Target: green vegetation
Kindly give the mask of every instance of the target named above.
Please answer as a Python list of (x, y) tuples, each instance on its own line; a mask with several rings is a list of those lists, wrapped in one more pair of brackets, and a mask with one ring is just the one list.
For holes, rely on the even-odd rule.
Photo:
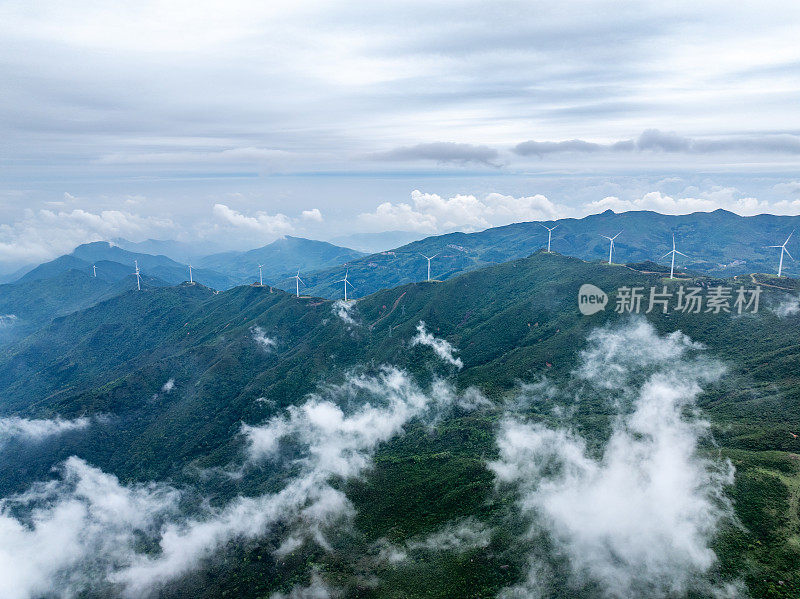
[[(217, 294), (199, 284), (128, 291), (82, 311), (64, 316), (12, 346), (0, 359), (1, 413), (40, 417), (104, 414), (110, 417), (84, 432), (20, 451), (18, 443), (0, 447), (0, 495), (24, 489), (33, 481), (49, 478), (51, 465), (73, 454), (127, 482), (161, 480), (193, 485), (220, 501), (240, 493), (262, 492), (278, 484), (268, 471), (259, 481), (199, 477), (197, 469), (227, 466), (241, 457), (240, 423), (259, 423), (284, 407), (298, 403), (321, 383), (340, 381), (349, 369), (370, 370), (381, 364), (396, 364), (424, 383), (436, 375), (450, 377), (461, 390), (473, 384), (495, 401), (513, 396), (520, 381), (566, 381), (591, 329), (624, 317), (613, 312), (617, 287), (679, 284), (662, 280), (662, 275), (540, 252), (530, 257), (470, 272), (439, 283), (416, 283), (377, 292), (358, 301), (351, 313), (359, 324), (350, 326), (335, 315), (330, 302), (248, 285)], [(516, 542), (521, 524), (509, 516), (512, 499), (496, 492), (486, 461), (494, 458), (498, 410), (486, 408), (470, 413), (455, 411), (432, 428), (415, 422), (402, 435), (381, 446), (366, 477), (343, 485), (357, 512), (354, 530), (337, 539), (329, 553), (307, 544), (277, 562), (272, 540), (233, 544), (203, 568), (163, 592), (164, 597), (262, 597), (307, 581), (315, 570), (354, 597), (490, 597), (525, 577), (525, 564)], [(800, 433), (800, 317), (780, 318), (766, 308), (787, 298), (780, 289), (766, 288), (758, 315), (653, 313), (646, 316), (662, 334), (681, 329), (728, 365), (728, 373), (701, 396), (700, 406), (720, 447), (704, 447), (731, 460), (738, 472), (729, 493), (740, 523), (729, 523), (715, 542), (721, 580), (742, 579), (754, 597), (797, 597), (800, 592), (800, 534), (798, 504), (800, 485)], [(381, 538), (400, 545), (469, 516), (493, 527), (491, 545), (461, 553), (445, 552), (367, 573), (363, 559)], [(594, 446), (602, 446), (615, 413), (602, 399), (589, 397), (578, 405), (569, 423)], [(421, 319), (433, 334), (456, 345), (465, 368), (459, 372), (431, 358), (431, 349), (407, 345)], [(576, 290), (587, 281), (611, 293), (607, 310), (589, 317), (579, 315)], [(253, 341), (252, 328), (258, 326), (277, 344), (267, 353)], [(563, 589), (563, 596), (592, 596), (592, 589)], [(553, 417), (532, 406), (528, 415), (545, 421)], [(160, 392), (168, 378), (176, 381), (173, 393)], [(717, 285), (722, 281), (697, 277), (693, 283)]]

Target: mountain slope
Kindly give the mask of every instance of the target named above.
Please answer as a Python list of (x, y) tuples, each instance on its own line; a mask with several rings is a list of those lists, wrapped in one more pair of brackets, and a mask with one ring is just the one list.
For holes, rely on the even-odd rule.
[(273, 282), (294, 274), (298, 268), (302, 270), (313, 270), (345, 263), (365, 255), (360, 252), (328, 243), (289, 236), (286, 236), (262, 247), (244, 252), (225, 252), (204, 257), (197, 263), (207, 268), (227, 273), (236, 278), (241, 285), (258, 280), (258, 266), (262, 265), (263, 278), (268, 282)]
[[(132, 266), (136, 260), (142, 272), (163, 280), (171, 284), (178, 284), (189, 279), (188, 266), (179, 263), (165, 256), (131, 252), (106, 242), (94, 242), (78, 246), (71, 255), (91, 264), (98, 261), (105, 260)], [(230, 277), (209, 269), (197, 268), (193, 272), (195, 281), (216, 289), (226, 289), (234, 284)]]
[[(742, 217), (723, 210), (713, 212), (674, 216), (645, 211), (634, 211), (617, 214), (610, 211), (580, 219), (566, 219), (544, 223), (551, 227), (557, 225), (552, 235), (552, 250), (587, 260), (608, 260), (608, 241), (600, 236), (622, 233), (615, 243), (614, 262), (627, 263), (651, 260), (670, 265), (662, 256), (671, 249), (671, 235), (675, 235), (678, 249), (689, 256), (676, 262), (694, 271), (720, 276), (730, 276), (751, 272), (776, 272), (778, 256), (775, 251), (763, 246), (781, 244), (795, 227), (800, 227), (800, 218), (766, 215)], [(538, 221), (488, 229), (477, 233), (455, 233), (431, 237), (388, 251), (349, 261), (350, 279), (355, 287), (355, 296), (367, 295), (380, 289), (426, 279), (427, 262), (421, 254), (434, 257), (431, 263), (432, 279), (444, 279), (481, 266), (522, 258), (547, 245), (547, 232)], [(335, 267), (301, 274), (308, 284), (307, 294), (333, 298), (342, 297), (341, 285), (334, 282), (344, 277), (345, 267)], [(293, 281), (286, 279), (277, 285), (288, 291), (294, 288)], [(787, 262), (785, 273), (791, 275), (796, 266)]]
[[(582, 392), (566, 402), (561, 412), (544, 409), (552, 389), (570, 379), (590, 334), (606, 324), (621, 325), (627, 319), (613, 311), (619, 287), (724, 284), (709, 278), (667, 282), (658, 275), (539, 252), (530, 257), (470, 272), (441, 283), (416, 283), (381, 291), (344, 309), (340, 304), (247, 286), (216, 294), (198, 285), (128, 293), (63, 318), (15, 345), (0, 361), (3, 412), (36, 417), (102, 416), (87, 431), (19, 452), (19, 444), (0, 449), (3, 493), (22, 490), (32, 481), (46, 478), (53, 464), (74, 454), (126, 481), (171, 481), (196, 489), (218, 506), (241, 494), (249, 497), (283, 488), (274, 463), (253, 471), (237, 470), (245, 446), (241, 422), (255, 425), (281, 414), (284, 409), (362, 373), (369, 384), (381, 364), (394, 364), (424, 388), (445, 379), (461, 390), (473, 384), (494, 403), (409, 424), (376, 451), (373, 468), (357, 479), (337, 483), (353, 504), (356, 519), (322, 551), (310, 540), (275, 556), (282, 525), (258, 539), (219, 546), (219, 556), (160, 591), (163, 597), (265, 596), (321, 573), (356, 597), (458, 597), (467, 588), (478, 596), (492, 596), (526, 577), (525, 546), (516, 539), (527, 523), (512, 518), (514, 499), (497, 490), (486, 461), (497, 458), (496, 437), (507, 401), (519, 401), (519, 382), (542, 385), (543, 397), (521, 408), (526, 416), (546, 426), (564, 420), (594, 448), (604, 446), (619, 412), (602, 397)], [(795, 493), (800, 480), (793, 454), (800, 446), (788, 433), (800, 427), (800, 386), (795, 365), (800, 361), (800, 317), (779, 317), (771, 308), (795, 295), (765, 286), (762, 310), (756, 315), (652, 313), (646, 317), (662, 336), (680, 329), (729, 366), (725, 378), (709, 387), (699, 401), (721, 447), (703, 446), (703, 452), (724, 454), (736, 463), (739, 474), (729, 493), (737, 499), (737, 514), (749, 529), (726, 527), (715, 544), (722, 581), (742, 576), (754, 597), (789, 597), (798, 590), (796, 504), (781, 495)], [(493, 527), (491, 544), (462, 552), (447, 549), (400, 565), (368, 562), (377, 542), (410, 549), (420, 539), (466, 517)], [(436, 338), (452, 343), (464, 366), (460, 370), (435, 357), (434, 348), (412, 343), (421, 320)], [(577, 311), (577, 290), (589, 281), (610, 294), (608, 309), (586, 318)], [(597, 597), (597, 587), (563, 585), (556, 597)], [(342, 396), (343, 406), (358, 396)]]

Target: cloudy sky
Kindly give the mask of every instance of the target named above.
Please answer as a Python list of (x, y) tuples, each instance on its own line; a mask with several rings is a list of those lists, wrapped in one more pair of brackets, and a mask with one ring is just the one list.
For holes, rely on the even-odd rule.
[(796, 42), (800, 5), (794, 2), (567, 2), (343, 2), (153, 1), (121, 2), (5, 0), (0, 13), (0, 266), (42, 260), (83, 241), (113, 237), (174, 239), (242, 247), (258, 246), (286, 233), (326, 239), (354, 233), (404, 230), (427, 234), (456, 229), (474, 230), (511, 221), (579, 216), (605, 209), (649, 208), (672, 213), (725, 207), (741, 213), (800, 214), (800, 47)]

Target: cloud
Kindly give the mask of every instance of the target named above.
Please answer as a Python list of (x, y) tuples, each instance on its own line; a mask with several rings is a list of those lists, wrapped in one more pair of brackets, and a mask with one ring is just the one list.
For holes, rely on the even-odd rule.
[(422, 345), (432, 348), (439, 358), (459, 369), (463, 368), (463, 361), (459, 358), (454, 357), (455, 348), (446, 340), (437, 338), (426, 330), (426, 326), (424, 322), (420, 321), (417, 327), (417, 335), (411, 341), (411, 346)]
[(429, 160), (441, 163), (452, 163), (464, 165), (471, 163), (475, 163), (498, 168), (497, 160), (499, 156), (498, 151), (488, 146), (449, 142), (434, 142), (432, 143), (424, 143), (412, 146), (399, 147), (385, 152), (371, 154), (371, 159), (389, 161), (412, 161)]
[(272, 351), (276, 347), (276, 343), (275, 339), (266, 336), (265, 332), (260, 326), (256, 326), (251, 329), (252, 336), (254, 340), (264, 351), (268, 352)]
[(164, 384), (161, 389), (161, 392), (165, 393), (169, 393), (173, 390), (175, 386), (175, 382), (174, 378), (169, 378)]
[(768, 213), (775, 214), (796, 215), (800, 210), (800, 200), (784, 200), (772, 203), (751, 197), (735, 197), (739, 192), (734, 188), (716, 188), (709, 191), (700, 193), (698, 197), (675, 197), (656, 191), (645, 193), (642, 197), (631, 200), (627, 200), (614, 196), (610, 196), (585, 204), (584, 208), (590, 213), (602, 212), (608, 209), (618, 212), (633, 210), (650, 210), (665, 214), (675, 215), (696, 212), (710, 212), (721, 208), (746, 216)]
[[(277, 522), (285, 522), (289, 538), (305, 538), (327, 548), (326, 529), (353, 515), (353, 508), (344, 493), (330, 484), (333, 479), (347, 479), (360, 476), (371, 464), (371, 457), (378, 445), (398, 434), (411, 419), (433, 414), (452, 405), (458, 398), (453, 389), (438, 385), (428, 394), (414, 384), (404, 372), (385, 367), (377, 377), (351, 375), (342, 385), (325, 387), (320, 393), (312, 394), (302, 405), (289, 407), (285, 413), (257, 426), (242, 425), (242, 433), (247, 441), (247, 456), (253, 465), (268, 461), (292, 474), (279, 492), (252, 498), (240, 497), (209, 517), (166, 525), (160, 539), (161, 553), (154, 556), (138, 555), (132, 565), (112, 577), (115, 581), (124, 583), (130, 594), (137, 597), (146, 590), (191, 570), (202, 560), (234, 538), (251, 538), (265, 534)], [(287, 464), (279, 451), (284, 443), (291, 445), (298, 456)], [(359, 406), (348, 410), (344, 406), (355, 404)]]
[(318, 208), (314, 208), (309, 210), (303, 210), (301, 214), (301, 218), (305, 220), (317, 222), (323, 222), (323, 216), (321, 212)]
[[(283, 536), (283, 552), (307, 542), (329, 549), (328, 536), (334, 524), (342, 525), (352, 519), (354, 509), (337, 482), (361, 476), (372, 464), (372, 456), (379, 445), (400, 434), (409, 421), (419, 418), (432, 421), (463, 399), (450, 384), (437, 380), (425, 391), (398, 369), (385, 367), (375, 376), (351, 374), (341, 384), (324, 386), (301, 403), (259, 425), (242, 425), (241, 433), (246, 443), (241, 475), (263, 477), (265, 462), (282, 484), (277, 491), (252, 497), (239, 496), (216, 508), (208, 500), (196, 501), (192, 490), (181, 491), (162, 483), (123, 485), (116, 478), (72, 456), (61, 466), (59, 479), (32, 485), (26, 492), (0, 499), (0, 595), (13, 599), (29, 599), (43, 595), (72, 596), (88, 590), (140, 598), (189, 572), (233, 540), (253, 539), (274, 531)], [(429, 542), (443, 545), (455, 542), (444, 535)], [(181, 509), (188, 499), (197, 508), (187, 513)], [(312, 579), (311, 588), (320, 588), (321, 580)], [(458, 540), (468, 534), (453, 533)]]
[(448, 198), (415, 190), (411, 194), (412, 204), (402, 203), (395, 204), (387, 202), (379, 205), (374, 212), (359, 214), (359, 221), (370, 229), (381, 230), (402, 230), (432, 233), (457, 229), (468, 231), (482, 230), (490, 227), (514, 222), (536, 220), (551, 220), (565, 215), (564, 208), (553, 203), (544, 196), (538, 195), (517, 198), (497, 193), (489, 193), (482, 201), (473, 195), (456, 195)]
[(9, 439), (22, 439), (28, 441), (40, 441), (46, 438), (72, 431), (85, 429), (91, 424), (91, 420), (85, 417), (69, 420), (59, 418), (51, 419), (28, 419), (16, 417), (0, 418), (0, 444)]
[(800, 297), (792, 297), (783, 301), (777, 306), (772, 309), (777, 316), (781, 318), (785, 318), (800, 313)]
[[(68, 598), (87, 588), (102, 588), (105, 575), (113, 569), (129, 562), (142, 534), (153, 535), (164, 517), (175, 512), (179, 496), (177, 491), (167, 486), (150, 484), (125, 487), (114, 477), (88, 465), (79, 458), (71, 457), (61, 467), (59, 480), (35, 484), (27, 492), (0, 500), (0, 595), (8, 599), (28, 599), (51, 594)], [(29, 517), (23, 522), (16, 517), (23, 510)]]
[(25, 262), (50, 259), (61, 254), (68, 253), (78, 245), (86, 242), (107, 240), (117, 237), (140, 237), (156, 234), (175, 233), (176, 225), (169, 219), (151, 216), (145, 217), (130, 213), (114, 210), (108, 210), (94, 213), (81, 209), (75, 209), (70, 211), (41, 210), (37, 211), (27, 210), (23, 218), (11, 224), (0, 224), (0, 261), (17, 262)]
[(19, 319), (15, 314), (0, 314), (0, 329), (13, 327)]
[(348, 326), (359, 326), (360, 322), (356, 321), (352, 314), (356, 304), (351, 301), (346, 302), (343, 300), (336, 300), (332, 305), (332, 312)]
[(224, 204), (217, 203), (213, 207), (213, 213), (216, 218), (231, 226), (248, 230), (255, 232), (277, 235), (291, 232), (294, 228), (288, 216), (279, 213), (274, 215), (261, 211), (256, 212), (254, 216), (247, 216), (242, 213), (230, 208)]
[(180, 151), (141, 153), (123, 153), (109, 154), (99, 157), (98, 162), (105, 164), (188, 164), (197, 163), (201, 164), (214, 163), (222, 164), (229, 163), (256, 163), (281, 161), (293, 155), (288, 151), (251, 147), (243, 147), (217, 150), (213, 151)]
[(435, 532), (423, 538), (410, 539), (402, 545), (391, 544), (384, 540), (380, 544), (379, 560), (393, 564), (401, 563), (407, 560), (410, 554), (450, 552), (457, 552), (462, 553), (474, 549), (487, 547), (491, 541), (491, 529), (471, 517), (462, 521), (450, 524)]
[(297, 586), (287, 593), (274, 593), (270, 595), (270, 599), (332, 599), (341, 595), (327, 586), (318, 572), (313, 572), (311, 579), (310, 584), (306, 586)]
[(800, 181), (795, 180), (777, 184), (773, 185), (773, 190), (777, 191), (777, 192), (789, 195), (795, 195), (800, 194)]
[(638, 152), (657, 152), (695, 154), (706, 154), (732, 152), (758, 154), (762, 153), (789, 154), (800, 154), (800, 136), (789, 134), (752, 135), (728, 136), (713, 138), (694, 138), (683, 136), (673, 132), (664, 132), (657, 129), (649, 129), (642, 132), (638, 138), (603, 144), (577, 139), (557, 142), (551, 141), (537, 141), (531, 140), (517, 144), (512, 151), (521, 156), (542, 156), (559, 153)]
[[(592, 585), (607, 597), (620, 598), (637, 596), (662, 597), (685, 594), (691, 590), (709, 595), (710, 585), (703, 577), (718, 560), (710, 545), (722, 521), (732, 517), (731, 507), (724, 495), (724, 487), (733, 483), (732, 466), (703, 456), (698, 449), (699, 440), (708, 435), (708, 424), (691, 412), (702, 385), (718, 379), (724, 370), (719, 364), (693, 356), (700, 348), (679, 333), (660, 338), (651, 325), (640, 322), (620, 328), (606, 328), (593, 333), (578, 369), (579, 377), (599, 392), (631, 398), (630, 410), (612, 400), (620, 412), (600, 457), (589, 451), (583, 438), (568, 429), (556, 429), (509, 414), (501, 424), (497, 442), (501, 457), (490, 464), (500, 487), (511, 485), (519, 491), (518, 510), (530, 522), (529, 537), (533, 540), (543, 535), (553, 544), (555, 554), (566, 556), (574, 585)], [(530, 556), (530, 577), (517, 591), (540, 592), (547, 588), (553, 565), (535, 551)]]

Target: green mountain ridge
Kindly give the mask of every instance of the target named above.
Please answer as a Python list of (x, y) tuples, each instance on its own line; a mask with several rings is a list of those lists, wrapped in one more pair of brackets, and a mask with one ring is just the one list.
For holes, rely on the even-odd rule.
[[(614, 263), (633, 263), (649, 261), (669, 264), (662, 256), (671, 249), (672, 235), (676, 236), (677, 248), (689, 258), (679, 257), (677, 264), (696, 272), (725, 277), (754, 272), (776, 272), (778, 256), (775, 250), (763, 247), (782, 243), (795, 227), (800, 227), (800, 217), (764, 215), (744, 217), (723, 210), (674, 216), (648, 211), (613, 212), (609, 210), (600, 214), (550, 221), (517, 223), (473, 233), (453, 233), (431, 237), (388, 251), (370, 255), (333, 268), (301, 273), (308, 286), (304, 290), (306, 294), (332, 298), (342, 297), (341, 284), (336, 283), (348, 269), (356, 297), (367, 295), (381, 289), (426, 279), (427, 262), (421, 254), (435, 257), (431, 264), (432, 279), (446, 279), (476, 268), (522, 258), (547, 246), (548, 232), (541, 225), (556, 226), (552, 234), (552, 250), (586, 260), (608, 260), (609, 244), (601, 235), (612, 236), (622, 231), (614, 246)], [(274, 284), (287, 291), (294, 289), (294, 281), (286, 279)], [(785, 274), (791, 275), (797, 267), (785, 260)]]
[[(443, 376), (461, 390), (473, 385), (497, 403), (516, 393), (521, 382), (568, 380), (591, 331), (626, 318), (613, 311), (619, 287), (736, 286), (743, 282), (699, 276), (673, 283), (659, 275), (542, 252), (532, 256), (468, 272), (441, 283), (413, 283), (376, 292), (350, 305), (350, 323), (337, 316), (340, 307), (328, 300), (304, 298), (258, 286), (237, 287), (218, 294), (198, 284), (127, 292), (57, 320), (13, 346), (0, 359), (1, 412), (31, 417), (102, 417), (93, 427), (21, 453), (13, 443), (0, 450), (2, 494), (25, 489), (30, 482), (48, 478), (52, 465), (74, 454), (128, 482), (162, 480), (194, 486), (219, 499), (264, 492), (277, 484), (269, 470), (254, 478), (237, 479), (201, 476), (197, 472), (229, 467), (242, 452), (241, 423), (260, 423), (356, 369), (370, 372), (384, 363), (403, 369), (423, 384)], [(367, 475), (343, 486), (356, 508), (355, 532), (340, 539), (328, 553), (306, 544), (283, 562), (275, 561), (269, 540), (228, 545), (219, 557), (162, 590), (162, 596), (219, 596), (264, 597), (294, 581), (306, 581), (315, 568), (347, 588), (349, 597), (458, 597), (466, 587), (477, 596), (492, 596), (524, 576), (523, 563), (510, 555), (514, 527), (507, 520), (508, 500), (497, 494), (484, 462), (496, 452), (494, 436), (500, 414), (493, 406), (446, 416), (431, 429), (426, 423), (411, 423), (404, 434), (381, 446)], [(800, 428), (800, 383), (796, 366), (800, 357), (800, 318), (778, 316), (773, 309), (800, 292), (793, 278), (779, 281), (789, 292), (771, 287), (775, 278), (755, 278), (765, 286), (759, 314), (647, 314), (647, 318), (662, 336), (680, 329), (729, 366), (729, 373), (701, 396), (699, 406), (712, 425), (719, 452), (737, 465), (737, 483), (728, 490), (747, 529), (725, 528), (715, 542), (721, 576), (741, 577), (754, 597), (792, 597), (800, 590), (797, 501), (800, 473), (796, 457), (800, 444), (790, 433)], [(440, 554), (433, 562), (383, 569), (377, 585), (361, 586), (354, 555), (367, 550), (363, 540), (387, 538), (400, 544), (467, 516), (491, 523), (495, 540), (487, 550)], [(571, 427), (602, 447), (615, 414), (603, 400), (588, 400), (572, 406)], [(460, 372), (435, 358), (430, 348), (409, 345), (421, 320), (436, 337), (452, 343), (464, 365)], [(593, 283), (610, 294), (608, 309), (587, 317), (577, 311), (577, 291), (583, 283)], [(267, 351), (254, 339), (255, 327), (275, 342)], [(591, 588), (564, 588), (564, 596), (594, 596)], [(551, 416), (532, 405), (528, 416), (548, 423)], [(174, 380), (174, 391), (161, 390), (166, 381)]]

